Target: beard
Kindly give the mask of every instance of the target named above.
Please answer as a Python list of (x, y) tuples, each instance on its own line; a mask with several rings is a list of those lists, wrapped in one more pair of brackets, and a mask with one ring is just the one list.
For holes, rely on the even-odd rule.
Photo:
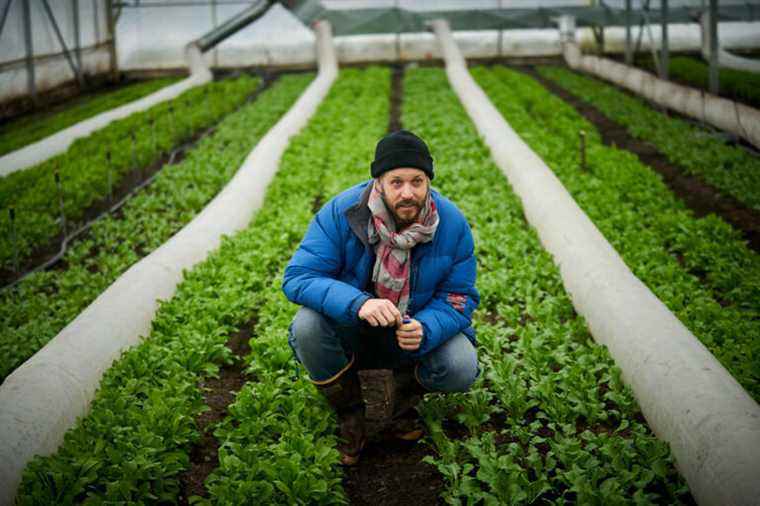
[(411, 199), (398, 201), (393, 207), (386, 199), (384, 194), (383, 199), (388, 210), (389, 209), (395, 222), (397, 231), (399, 231), (407, 227), (416, 222), (422, 212), (422, 208), (424, 205), (424, 199), (418, 202), (418, 201)]

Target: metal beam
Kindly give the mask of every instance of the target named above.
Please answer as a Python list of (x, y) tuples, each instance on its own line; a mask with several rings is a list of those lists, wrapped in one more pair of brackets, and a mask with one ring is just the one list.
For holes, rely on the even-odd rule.
[(25, 44), (26, 56), (27, 84), (29, 93), (31, 95), (33, 102), (37, 103), (37, 95), (35, 73), (35, 68), (33, 58), (33, 48), (30, 7), (29, 4), (30, 0), (22, 0)]
[(84, 85), (83, 79), (79, 68), (74, 62), (62, 36), (61, 32), (54, 15), (47, 0), (42, 0), (43, 5), (52, 24), (65, 56), (80, 86)]
[(115, 43), (115, 25), (113, 0), (106, 0), (106, 13), (107, 27), (109, 42), (110, 66), (111, 78), (114, 82), (118, 81), (118, 72), (117, 57)]
[(11, 4), (13, 0), (7, 0), (7, 2), (4, 7), (2, 15), (0, 18), (0, 35), (2, 35), (3, 30), (8, 14)]
[(92, 0), (94, 27), (93, 25), (94, 30), (95, 40), (96, 44), (100, 43), (100, 28), (99, 9), (98, 5), (100, 0)]
[(631, 0), (625, 0), (625, 22), (626, 26), (625, 37), (625, 61), (627, 65), (632, 65), (633, 61), (631, 42)]
[(205, 52), (259, 18), (266, 13), (273, 3), (274, 0), (259, 0), (253, 5), (237, 14), (227, 21), (223, 23), (216, 29), (212, 30), (195, 41), (201, 52)]
[(660, 72), (660, 77), (665, 80), (668, 80), (669, 72), (669, 51), (668, 28), (668, 19), (669, 15), (668, 0), (661, 0), (661, 49)]
[(718, 55), (718, 35), (717, 31), (718, 17), (718, 11), (717, 0), (709, 0), (709, 40), (710, 44), (709, 65), (709, 92), (716, 95), (719, 93)]
[(81, 38), (80, 21), (80, 17), (79, 0), (72, 0), (73, 2), (74, 27), (75, 41), (75, 53), (77, 65), (81, 72), (82, 67), (81, 52)]

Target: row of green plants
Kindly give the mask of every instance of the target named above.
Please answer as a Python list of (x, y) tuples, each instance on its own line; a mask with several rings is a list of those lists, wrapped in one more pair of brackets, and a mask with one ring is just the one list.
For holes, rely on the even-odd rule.
[(72, 320), (131, 265), (157, 248), (192, 219), (218, 192), (231, 178), (258, 141), (291, 106), (313, 78), (311, 74), (295, 74), (281, 77), (253, 101), (220, 121), (214, 133), (202, 139), (179, 164), (165, 167), (151, 184), (138, 192), (120, 209), (119, 216), (106, 216), (97, 222), (83, 239), (75, 242), (65, 255), (61, 265), (52, 270), (38, 272), (29, 276), (14, 288), (0, 292), (0, 381), (38, 350)]
[[(211, 499), (189, 498), (191, 503), (243, 503), (322, 504), (345, 503), (337, 463), (334, 416), (294, 360), (287, 344), (287, 328), (296, 309), (279, 291), (283, 267), (302, 237), (315, 203), (367, 177), (367, 160), (387, 124), (389, 76), (387, 69), (344, 70), (305, 132), (292, 140), (261, 209), (247, 230), (224, 240), (220, 249), (186, 275), (174, 298), (161, 304), (148, 339), (128, 351), (107, 371), (89, 415), (67, 434), (64, 445), (53, 457), (38, 457), (25, 469), (20, 504), (178, 501), (180, 473), (189, 467), (188, 449), (200, 438), (194, 419), (204, 408), (198, 380), (216, 374), (220, 365), (235, 360), (223, 343), (244, 321), (255, 321), (250, 355), (246, 357), (248, 381), (229, 408), (230, 416), (218, 425), (214, 434), (221, 442), (219, 465), (206, 482)], [(404, 124), (430, 142), (436, 162), (436, 185), (457, 203), (471, 222), (476, 241), (482, 307), (476, 314), (483, 373), (471, 393), (452, 395), (428, 395), (422, 409), (438, 456), (427, 460), (447, 478), (446, 503), (473, 504), (596, 502), (677, 503), (689, 494), (675, 469), (667, 445), (652, 436), (605, 348), (594, 344), (563, 289), (557, 269), (523, 218), (520, 204), (493, 163), (440, 69), (414, 69), (405, 80)]]
[(630, 95), (608, 84), (594, 78), (582, 75), (561, 67), (538, 67), (538, 73), (597, 108), (602, 114), (624, 126), (633, 137), (651, 143), (672, 163), (754, 210), (760, 210), (760, 178), (756, 177), (760, 170), (760, 159), (740, 147), (727, 144), (724, 140), (699, 127), (651, 108), (644, 100)]
[[(754, 107), (760, 107), (760, 74), (727, 68), (720, 68), (718, 73), (719, 81), (719, 91), (720, 95), (745, 103)], [(670, 78), (685, 83), (709, 92), (709, 65), (701, 60), (696, 58), (685, 56), (670, 57), (668, 69)], [(651, 58), (643, 59), (640, 63), (644, 68), (654, 71), (655, 66)]]
[[(311, 215), (312, 203), (321, 197), (332, 176), (355, 172), (357, 181), (367, 170), (364, 160), (387, 121), (388, 70), (343, 70), (306, 130), (292, 141), (267, 192), (263, 206), (247, 229), (223, 240), (219, 249), (186, 273), (173, 298), (162, 303), (152, 323), (151, 333), (141, 344), (126, 351), (105, 374), (89, 414), (67, 433), (64, 443), (54, 456), (37, 458), (27, 466), (19, 493), (21, 504), (53, 504), (75, 502), (178, 502), (181, 488), (179, 474), (188, 469), (191, 446), (200, 439), (196, 418), (205, 409), (200, 380), (217, 374), (220, 366), (238, 360), (225, 345), (230, 335), (250, 320), (258, 321), (248, 380), (267, 384), (270, 379), (289, 394), (293, 391), (295, 369), (282, 329), (278, 329), (276, 346), (269, 347), (273, 337), (258, 334), (271, 316), (273, 297), (286, 305), (279, 284), (282, 269), (300, 240)], [(272, 448), (250, 472), (268, 467), (266, 483), (280, 490), (286, 483), (296, 488), (303, 484), (301, 503), (327, 502), (341, 495), (334, 490), (339, 481), (334, 437), (329, 435), (335, 426), (323, 401), (309, 403), (299, 411), (290, 406), (299, 402), (297, 394), (274, 397), (259, 389), (262, 397), (251, 399), (270, 411), (257, 417), (262, 422), (287, 415), (292, 408), (291, 426), (277, 426), (294, 440), (277, 448), (280, 433), (262, 434), (262, 445), (268, 442)], [(265, 503), (266, 484), (247, 482), (228, 492), (247, 497), (243, 503)], [(226, 442), (220, 454), (222, 467), (235, 468), (240, 457), (250, 461), (263, 447), (254, 445), (242, 457), (230, 454), (233, 442)], [(267, 377), (263, 368), (269, 361), (287, 365), (288, 376)], [(314, 388), (300, 380), (300, 391), (316, 399)], [(295, 477), (283, 468), (289, 462), (300, 465)], [(221, 475), (214, 490), (223, 496), (225, 488)], [(271, 460), (272, 455), (279, 455), (280, 473)], [(231, 411), (243, 409), (240, 398)], [(309, 438), (319, 442), (315, 452)]]
[[(371, 68), (363, 72), (347, 70), (306, 130), (291, 142), (278, 174), (287, 185), (273, 185), (268, 195), (269, 205), (263, 209), (251, 234), (267, 242), (267, 251), (272, 251), (260, 269), (263, 273), (257, 322), (254, 328), (247, 370), (252, 378), (238, 394), (215, 434), (220, 441), (219, 466), (206, 482), (213, 504), (340, 504), (346, 502), (338, 469), (334, 418), (302, 368), (298, 368), (287, 343), (288, 327), (298, 307), (286, 300), (281, 288), (283, 270), (305, 232), (312, 215), (311, 202), (319, 195), (324, 200), (369, 177), (369, 162), (374, 145), (385, 134), (389, 112), (390, 74), (387, 68)], [(288, 230), (278, 237), (275, 230)]]
[(426, 458), (447, 480), (443, 498), (447, 504), (597, 504), (648, 503), (673, 504), (688, 500), (688, 491), (674, 467), (669, 447), (651, 433), (629, 388), (622, 383), (620, 373), (605, 348), (593, 342), (583, 319), (576, 314), (550, 254), (543, 250), (535, 231), (526, 223), (520, 202), (493, 161), (440, 68), (408, 70), (404, 83), (403, 125), (422, 136), (430, 144), (436, 165), (436, 187), (454, 201), (470, 221), (475, 240), (481, 305), (474, 315), (482, 374), (470, 392), (456, 395), (428, 395), (422, 409), (437, 456)]
[(105, 91), (89, 93), (75, 98), (60, 106), (54, 106), (52, 111), (47, 111), (25, 115), (19, 118), (5, 122), (0, 127), (0, 156), (50, 136), (61, 130), (92, 117), (100, 113), (139, 99), (152, 93), (177, 81), (176, 76), (132, 83)]
[[(511, 126), (556, 174), (575, 200), (619, 253), (628, 266), (654, 293), (708, 348), (753, 397), (760, 400), (760, 256), (748, 249), (736, 230), (713, 214), (699, 219), (668, 189), (658, 174), (628, 151), (605, 146), (598, 131), (571, 106), (552, 94), (529, 76), (503, 67), (472, 69), (472, 74)], [(579, 164), (579, 133), (586, 131), (587, 165), (585, 171)]]
[[(172, 99), (114, 122), (84, 138), (78, 140), (64, 153), (30, 168), (10, 174), (0, 180), (0, 266), (10, 271), (18, 260), (22, 263), (39, 248), (51, 242), (62, 231), (60, 198), (63, 198), (63, 210), (70, 232), (91, 205), (108, 198), (126, 175), (149, 165), (240, 106), (260, 84), (260, 79), (244, 75), (235, 79), (228, 79), (193, 88)], [(9, 208), (15, 209), (15, 222), (11, 223)], [(60, 195), (55, 176), (56, 172), (60, 175)]]

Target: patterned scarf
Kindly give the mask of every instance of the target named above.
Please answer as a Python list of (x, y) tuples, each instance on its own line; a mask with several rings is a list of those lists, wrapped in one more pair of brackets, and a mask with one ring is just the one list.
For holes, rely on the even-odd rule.
[(402, 315), (407, 313), (410, 291), (410, 250), (417, 244), (431, 241), (439, 224), (439, 216), (429, 191), (417, 221), (401, 232), (397, 234), (395, 221), (385, 204), (379, 188), (379, 183), (375, 182), (368, 201), (368, 206), (372, 214), (368, 227), (369, 242), (374, 245), (376, 256), (372, 279), (375, 284), (376, 297), (390, 299), (398, 308)]

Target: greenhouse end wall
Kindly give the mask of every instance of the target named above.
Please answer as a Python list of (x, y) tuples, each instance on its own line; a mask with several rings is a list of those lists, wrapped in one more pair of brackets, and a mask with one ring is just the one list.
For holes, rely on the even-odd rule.
[[(63, 85), (76, 82), (76, 76), (64, 54), (54, 26), (41, 1), (28, 1), (35, 88), (39, 95)], [(0, 104), (31, 96), (27, 61), (24, 0), (10, 1), (7, 17), (0, 36)], [(79, 38), (82, 75), (89, 76), (104, 74), (111, 69), (110, 43), (107, 22), (107, 0), (78, 0)], [(57, 26), (75, 64), (78, 60), (76, 54), (75, 0), (59, 0), (48, 3)]]

